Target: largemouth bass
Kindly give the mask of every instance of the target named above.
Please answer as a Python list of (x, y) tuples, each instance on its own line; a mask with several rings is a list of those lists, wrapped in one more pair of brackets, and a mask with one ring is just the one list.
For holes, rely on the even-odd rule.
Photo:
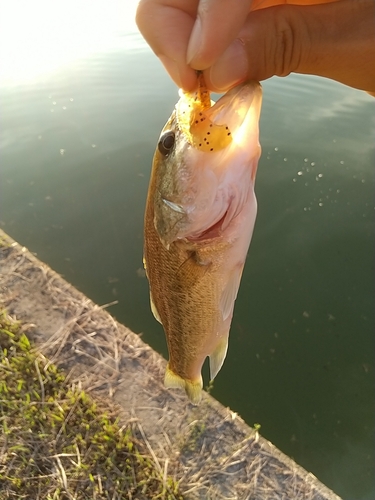
[(260, 152), (258, 125), (262, 98), (261, 85), (257, 82), (247, 82), (230, 90), (214, 104), (201, 76), (198, 91), (190, 93), (180, 91), (180, 98), (171, 116), (162, 131), (154, 156), (145, 214), (144, 243), (144, 264), (150, 287), (151, 308), (155, 317), (165, 328), (169, 357), (164, 383), (167, 388), (184, 388), (192, 404), (199, 404), (203, 385), (201, 371), (205, 358), (209, 356), (211, 381), (222, 367), (227, 352), (229, 331), (235, 302), (256, 216), (257, 206), (254, 190), (254, 183)]

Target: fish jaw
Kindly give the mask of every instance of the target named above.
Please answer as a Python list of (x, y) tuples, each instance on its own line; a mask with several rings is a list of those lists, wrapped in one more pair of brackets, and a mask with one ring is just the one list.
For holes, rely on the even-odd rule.
[[(154, 158), (146, 209), (144, 258), (146, 273), (149, 280), (152, 312), (165, 329), (169, 354), (169, 361), (165, 377), (165, 387), (183, 388), (192, 404), (197, 404), (201, 398), (202, 384), (201, 370), (206, 357), (210, 356), (210, 375), (212, 380), (221, 368), (227, 352), (229, 331), (242, 272), (253, 230), (257, 208), (254, 190), (255, 175), (260, 154), (258, 123), (261, 103), (261, 86), (255, 82), (248, 82), (230, 91), (211, 107), (200, 97), (197, 101), (192, 94), (180, 93), (181, 98), (161, 134)], [(168, 138), (173, 134), (174, 144), (169, 150)], [(206, 119), (195, 124), (198, 115)], [(189, 117), (189, 102), (193, 110)], [(187, 117), (181, 119), (184, 109)], [(206, 147), (214, 145), (213, 152)]]
[[(209, 108), (196, 103), (194, 94), (180, 92), (180, 97), (175, 110), (162, 132), (161, 137), (170, 130), (175, 133), (175, 146), (169, 157), (161, 158), (158, 150), (156, 154), (160, 164), (159, 182), (155, 194), (154, 223), (161, 240), (167, 248), (174, 241), (185, 238), (192, 239), (202, 238), (210, 228), (223, 219), (224, 228), (241, 210), (249, 194), (249, 190), (254, 183), (260, 151), (258, 126), (262, 95), (260, 83), (251, 81), (232, 89)], [(194, 110), (189, 118), (189, 108)], [(207, 152), (207, 146), (214, 150)]]

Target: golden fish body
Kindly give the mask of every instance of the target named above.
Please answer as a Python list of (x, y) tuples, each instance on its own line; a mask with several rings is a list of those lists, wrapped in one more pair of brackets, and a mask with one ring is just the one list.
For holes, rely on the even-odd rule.
[(223, 364), (227, 350), (230, 325), (241, 276), (255, 221), (257, 206), (254, 191), (255, 176), (260, 153), (258, 125), (262, 96), (260, 83), (248, 82), (231, 90), (216, 103), (212, 103), (202, 80), (196, 93), (180, 92), (180, 98), (170, 118), (162, 131), (154, 157), (146, 206), (144, 237), (144, 263), (150, 286), (151, 308), (157, 320), (161, 322), (165, 330), (169, 354), (169, 360), (165, 377), (165, 387), (183, 387), (192, 403), (197, 404), (201, 398), (202, 385), (201, 369), (206, 357), (210, 357), (210, 378), (214, 378)]

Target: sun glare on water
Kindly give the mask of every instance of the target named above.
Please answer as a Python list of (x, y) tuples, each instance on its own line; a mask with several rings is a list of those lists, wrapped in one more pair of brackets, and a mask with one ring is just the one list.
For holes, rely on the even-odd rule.
[(137, 4), (137, 0), (63, 0), (19, 0), (2, 0), (0, 7), (0, 81), (2, 85), (7, 85), (31, 82), (42, 75), (51, 73), (79, 58), (86, 57), (91, 53), (109, 49), (118, 43), (118, 34), (137, 32), (134, 17)]

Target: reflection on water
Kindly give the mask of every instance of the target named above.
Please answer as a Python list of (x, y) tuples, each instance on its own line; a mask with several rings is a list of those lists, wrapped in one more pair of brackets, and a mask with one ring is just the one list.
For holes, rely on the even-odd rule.
[[(242, 415), (249, 424), (260, 422), (263, 435), (346, 499), (367, 500), (375, 498), (373, 475), (374, 453), (372, 439), (374, 426), (373, 277), (374, 100), (365, 94), (320, 78), (296, 76), (265, 82), (261, 128), (262, 156), (257, 175), (258, 218), (235, 311), (226, 363), (215, 381), (213, 395)], [(163, 332), (149, 311), (148, 289), (142, 268), (142, 238), (143, 212), (153, 151), (159, 134), (177, 98), (177, 90), (135, 30), (132, 11), (136, 2), (66, 2), (23, 2), (28, 23), (19, 19), (15, 2), (2, 3), (0, 14), (2, 62), (0, 71), (1, 97), (1, 179), (0, 220), (2, 227), (99, 304), (119, 300), (110, 312), (137, 332), (158, 351), (167, 354)], [(4, 49), (4, 40), (14, 52)]]
[(126, 41), (122, 40), (122, 48), (133, 50), (145, 46), (139, 36), (130, 36), (135, 34), (134, 14), (137, 0), (129, 0), (123, 2), (117, 1), (108, 6), (103, 1), (83, 0), (68, 0), (62, 1), (38, 0), (31, 2), (23, 0), (3, 2), (0, 7), (1, 20), (0, 41), (0, 53), (1, 59), (0, 76), (3, 83), (38, 82), (38, 78), (51, 74), (63, 67), (68, 67), (73, 61), (106, 52), (111, 49), (118, 47), (118, 39), (126, 34)]

